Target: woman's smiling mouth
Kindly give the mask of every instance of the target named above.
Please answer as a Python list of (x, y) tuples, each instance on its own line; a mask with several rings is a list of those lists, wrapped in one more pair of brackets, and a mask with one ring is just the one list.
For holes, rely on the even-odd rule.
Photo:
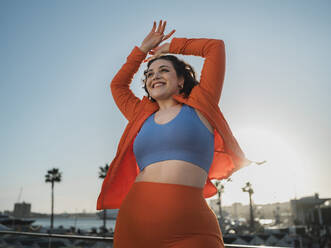
[(165, 83), (163, 82), (157, 81), (153, 83), (152, 82), (152, 87), (150, 88), (154, 88), (159, 87), (165, 85)]

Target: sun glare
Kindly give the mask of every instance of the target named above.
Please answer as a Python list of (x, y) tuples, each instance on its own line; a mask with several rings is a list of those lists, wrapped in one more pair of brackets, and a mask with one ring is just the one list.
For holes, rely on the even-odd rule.
[(287, 201), (296, 197), (298, 186), (305, 176), (304, 171), (299, 169), (303, 162), (301, 158), (287, 140), (280, 135), (267, 130), (252, 128), (247, 128), (236, 131), (236, 136), (246, 156), (249, 160), (258, 161), (266, 160), (267, 162), (261, 165), (254, 164), (240, 170), (231, 176), (232, 181), (226, 183), (223, 198), (225, 204), (230, 204), (234, 202), (239, 202), (248, 203), (248, 197), (241, 189), (247, 181), (251, 183), (254, 191), (253, 198), (256, 203), (267, 203)]

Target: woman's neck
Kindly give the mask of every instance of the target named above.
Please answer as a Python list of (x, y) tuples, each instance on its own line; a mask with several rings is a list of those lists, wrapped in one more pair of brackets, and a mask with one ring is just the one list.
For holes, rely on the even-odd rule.
[(159, 110), (162, 110), (160, 111), (165, 110), (171, 108), (179, 104), (181, 104), (172, 98), (171, 99), (163, 100), (158, 100), (157, 102), (159, 106)]

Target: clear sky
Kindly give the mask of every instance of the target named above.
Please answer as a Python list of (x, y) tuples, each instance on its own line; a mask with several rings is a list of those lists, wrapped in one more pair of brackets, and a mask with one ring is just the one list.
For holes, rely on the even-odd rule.
[[(111, 162), (126, 122), (115, 105), (110, 93), (109, 84), (112, 78), (119, 69), (134, 46), (139, 45), (150, 30), (154, 20), (168, 20), (167, 32), (176, 29), (175, 37), (223, 39), (226, 45), (227, 63), (226, 75), (220, 106), (234, 134), (248, 158), (254, 160), (268, 160), (267, 164), (260, 166), (250, 166), (233, 175), (232, 182), (225, 183), (224, 204), (239, 202), (248, 203), (248, 196), (240, 190), (247, 181), (251, 181), (255, 192), (253, 198), (256, 203), (276, 202), (319, 193), (321, 197), (331, 197), (330, 166), (331, 114), (330, 85), (331, 1), (290, 0), (276, 1), (265, 0), (237, 1), (143, 1), (33, 0), (29, 1), (1, 0), (0, 8), (0, 210), (12, 210), (15, 202), (19, 200), (31, 203), (33, 212), (50, 212), (50, 185), (44, 182), (46, 171), (54, 167), (59, 168), (63, 173), (63, 181), (55, 186), (55, 212), (94, 211), (102, 180), (98, 178), (99, 167)], [(132, 89), (140, 98), (144, 95), (141, 84), (143, 64), (133, 81)], [(203, 61), (201, 57), (183, 56), (200, 73)]]

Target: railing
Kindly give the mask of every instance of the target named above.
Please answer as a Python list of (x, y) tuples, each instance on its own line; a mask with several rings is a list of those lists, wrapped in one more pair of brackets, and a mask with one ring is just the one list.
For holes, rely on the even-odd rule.
[[(49, 238), (49, 239), (53, 238), (74, 239), (90, 241), (101, 241), (106, 242), (113, 241), (113, 237), (106, 237), (94, 236), (74, 235), (57, 234), (45, 233), (41, 233), (27, 232), (7, 231), (0, 231), (0, 235), (4, 235), (7, 234), (17, 236), (23, 236), (38, 237)], [(225, 247), (238, 248), (283, 248), (285, 247), (269, 246), (263, 246), (245, 245), (229, 244), (225, 244)]]
[[(284, 248), (286, 247), (272, 246), (265, 246), (259, 245), (261, 246), (251, 245), (247, 245), (231, 244), (225, 244), (225, 247), (229, 247), (242, 248)], [(286, 248), (288, 248), (287, 246)]]
[(113, 237), (107, 237), (95, 236), (75, 235), (56, 234), (48, 233), (41, 233), (27, 232), (7, 231), (0, 231), (0, 235), (3, 234), (7, 234), (19, 236), (25, 236), (51, 238), (56, 238), (75, 239), (85, 240), (96, 241), (113, 241)]

